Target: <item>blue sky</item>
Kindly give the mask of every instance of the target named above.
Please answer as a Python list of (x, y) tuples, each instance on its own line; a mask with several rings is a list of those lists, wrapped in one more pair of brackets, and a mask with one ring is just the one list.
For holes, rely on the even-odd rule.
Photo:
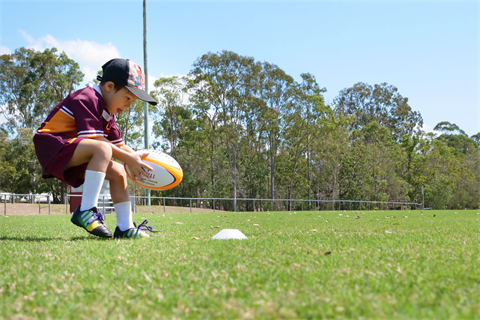
[[(189, 72), (194, 61), (204, 53), (228, 50), (275, 64), (298, 81), (301, 73), (308, 72), (314, 75), (321, 86), (326, 88), (325, 100), (332, 104), (339, 91), (358, 82), (364, 82), (372, 85), (386, 82), (397, 87), (401, 95), (409, 98), (409, 105), (423, 116), (426, 131), (431, 131), (436, 124), (442, 121), (454, 122), (470, 136), (480, 131), (479, 82), (479, 5), (477, 1), (278, 1), (162, 1), (148, 0), (148, 63), (151, 80), (168, 75), (183, 75)], [(0, 49), (2, 53), (9, 53), (22, 46), (41, 50), (54, 45), (79, 63), (88, 80), (92, 79), (103, 63), (114, 57), (128, 58), (143, 66), (143, 1), (16, 1), (0, 0)]]

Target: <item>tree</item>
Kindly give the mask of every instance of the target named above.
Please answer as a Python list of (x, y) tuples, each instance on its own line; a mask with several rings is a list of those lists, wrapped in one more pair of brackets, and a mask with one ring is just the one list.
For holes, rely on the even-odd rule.
[(374, 121), (388, 128), (398, 143), (404, 135), (416, 132), (423, 126), (423, 121), (420, 113), (413, 111), (408, 104), (408, 99), (399, 94), (397, 88), (386, 83), (372, 86), (359, 82), (352, 87), (340, 91), (339, 96), (335, 98), (336, 112), (348, 116), (355, 116), (356, 120), (351, 123), (350, 130), (358, 130)]
[(407, 196), (408, 185), (402, 179), (399, 173), (401, 154), (399, 147), (395, 142), (389, 130), (385, 127), (380, 126), (376, 121), (372, 121), (369, 125), (365, 126), (360, 130), (353, 131), (351, 135), (351, 142), (343, 153), (340, 159), (340, 171), (339, 175), (340, 193), (340, 199), (357, 200), (383, 201), (398, 200), (405, 200)]
[(293, 105), (292, 105), (294, 89), (294, 83), (293, 78), (288, 75), (276, 65), (264, 62), (258, 79), (256, 79), (256, 88), (255, 95), (260, 103), (259, 115), (258, 119), (262, 125), (260, 135), (264, 137), (266, 142), (266, 147), (270, 169), (270, 198), (275, 199), (275, 177), (277, 166), (280, 146), (284, 139), (283, 135), (287, 124), (287, 118), (293, 113)]
[(463, 207), (474, 208), (480, 207), (480, 153), (478, 141), (475, 140), (480, 134), (474, 135), (470, 137), (460, 128), (455, 124), (445, 121), (435, 125), (434, 130), (443, 133), (435, 139), (443, 142), (453, 150), (456, 160), (464, 166), (464, 170), (461, 172), (462, 178), (456, 181), (456, 185), (452, 192), (452, 196), (447, 206), (451, 208), (461, 208)]
[[(326, 90), (318, 85), (313, 75), (305, 73), (301, 75), (303, 82), (295, 84), (294, 95), (292, 103), (293, 111), (286, 118), (287, 125), (284, 133), (286, 156), (286, 165), (289, 178), (288, 184), (287, 198), (292, 199), (294, 184), (304, 191), (308, 193), (302, 192), (297, 195), (300, 197), (306, 197), (310, 200), (311, 182), (310, 166), (311, 164), (311, 144), (316, 132), (323, 131), (326, 120), (329, 116), (333, 116), (331, 109), (324, 104), (323, 94)], [(302, 172), (307, 174), (300, 174), (298, 170), (300, 166), (304, 166)], [(291, 202), (289, 202), (289, 210), (291, 210)]]
[(4, 127), (13, 134), (17, 128), (34, 129), (39, 126), (54, 106), (67, 96), (82, 79), (84, 74), (79, 71), (79, 65), (67, 57), (66, 53), (56, 54), (57, 48), (47, 49), (43, 52), (38, 52), (30, 49), (20, 48), (11, 54), (0, 56), (0, 113), (8, 120)]
[(434, 127), (434, 130), (437, 131), (443, 132), (437, 139), (445, 142), (448, 146), (453, 148), (457, 154), (458, 153), (467, 154), (479, 148), (478, 144), (473, 138), (469, 138), (467, 134), (455, 124), (444, 121), (445, 122), (441, 122)]
[(461, 204), (455, 201), (457, 189), (462, 183), (471, 179), (475, 179), (472, 170), (468, 168), (464, 160), (464, 155), (457, 152), (444, 141), (436, 138), (435, 134), (422, 132), (417, 135), (412, 137), (405, 136), (402, 142), (402, 148), (406, 153), (404, 168), (406, 167), (407, 171), (404, 177), (410, 186), (409, 196), (410, 200), (418, 203), (422, 202), (421, 188), (424, 187), (425, 197), (425, 206), (435, 208), (433, 209), (458, 208)]
[(224, 51), (218, 54), (209, 53), (201, 57), (194, 62), (192, 71), (190, 73), (194, 79), (194, 83), (201, 87), (202, 93), (202, 102), (210, 106), (209, 110), (221, 118), (221, 125), (220, 129), (225, 138), (228, 160), (231, 176), (232, 193), (234, 200), (234, 211), (236, 208), (236, 204), (238, 181), (238, 157), (239, 143), (243, 130), (241, 122), (245, 114), (246, 105), (252, 90), (251, 83), (252, 79), (248, 72), (248, 66), (253, 63), (253, 58), (241, 56), (233, 52), (228, 51)]
[(155, 95), (159, 103), (157, 107), (159, 112), (155, 114), (155, 123), (153, 129), (153, 133), (158, 137), (162, 137), (167, 139), (169, 152), (172, 157), (176, 158), (176, 149), (180, 141), (182, 132), (185, 128), (185, 122), (192, 118), (192, 113), (189, 107), (188, 100), (188, 88), (190, 81), (187, 77), (174, 77), (168, 78), (161, 78), (154, 83), (155, 91)]

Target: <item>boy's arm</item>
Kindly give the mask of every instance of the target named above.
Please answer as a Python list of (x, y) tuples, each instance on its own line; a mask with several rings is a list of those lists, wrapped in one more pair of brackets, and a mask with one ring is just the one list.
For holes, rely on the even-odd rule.
[(148, 154), (148, 152), (136, 152), (128, 146), (124, 145), (118, 147), (112, 144), (110, 141), (103, 137), (100, 137), (96, 139), (107, 143), (112, 147), (112, 157), (128, 165), (130, 172), (134, 174), (134, 176), (141, 178), (142, 176), (146, 176), (145, 171), (141, 168), (144, 168), (149, 171), (154, 170), (140, 159)]
[(134, 153), (135, 151), (131, 148), (128, 146), (124, 144), (125, 145), (120, 146), (119, 148), (126, 151), (130, 153)]

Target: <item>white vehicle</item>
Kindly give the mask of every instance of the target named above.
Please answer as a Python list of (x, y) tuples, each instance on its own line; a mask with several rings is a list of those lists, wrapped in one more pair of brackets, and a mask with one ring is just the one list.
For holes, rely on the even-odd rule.
[(51, 194), (47, 193), (40, 193), (42, 194), (37, 194), (34, 198), (35, 203), (42, 202), (40, 203), (45, 203), (49, 202), (49, 198), (51, 203), (52, 201), (53, 203), (53, 196)]
[(6, 200), (7, 202), (11, 201), (11, 194), (9, 193), (0, 193), (0, 201), (4, 201)]

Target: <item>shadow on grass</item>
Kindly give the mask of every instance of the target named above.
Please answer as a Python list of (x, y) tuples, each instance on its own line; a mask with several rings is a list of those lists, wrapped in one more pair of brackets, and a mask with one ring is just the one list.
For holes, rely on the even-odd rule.
[(109, 241), (113, 239), (114, 238), (107, 238), (95, 237), (91, 236), (79, 237), (80, 236), (70, 238), (56, 237), (33, 237), (29, 236), (25, 237), (19, 237), (0, 236), (0, 241), (9, 241), (30, 242), (36, 242), (57, 241), (79, 241), (90, 240), (105, 241)]

